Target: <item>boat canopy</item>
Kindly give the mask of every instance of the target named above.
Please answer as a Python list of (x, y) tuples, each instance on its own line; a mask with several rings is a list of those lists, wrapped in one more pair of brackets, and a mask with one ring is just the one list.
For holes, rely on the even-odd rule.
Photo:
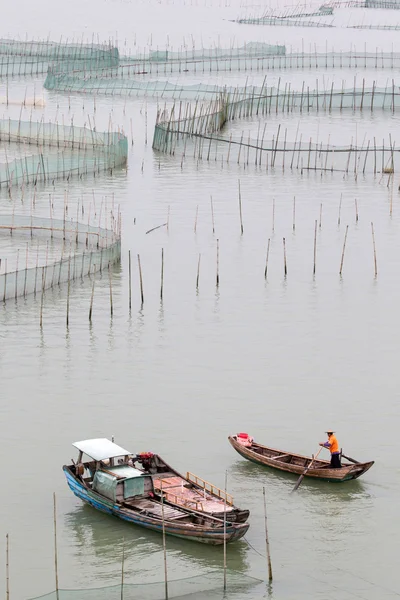
[(94, 460), (99, 461), (122, 456), (131, 455), (132, 453), (124, 449), (106, 438), (99, 438), (97, 439), (86, 440), (73, 443), (73, 446)]

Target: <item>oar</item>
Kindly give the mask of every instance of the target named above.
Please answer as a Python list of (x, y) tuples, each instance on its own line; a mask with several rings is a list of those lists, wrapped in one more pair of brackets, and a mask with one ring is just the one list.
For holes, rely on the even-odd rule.
[(297, 490), (301, 483), (304, 477), (318, 456), (322, 449), (322, 447), (321, 446), (315, 456), (313, 455), (312, 459), (304, 471), (300, 476), (291, 493)]
[(347, 460), (355, 464), (360, 464), (360, 462), (355, 460), (355, 459), (352, 458), (343, 454), (342, 452), (341, 455), (341, 456)]

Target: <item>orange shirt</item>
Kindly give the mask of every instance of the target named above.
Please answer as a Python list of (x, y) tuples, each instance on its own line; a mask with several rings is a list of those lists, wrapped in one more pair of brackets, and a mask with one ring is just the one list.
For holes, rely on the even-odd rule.
[(334, 453), (339, 453), (339, 446), (338, 441), (334, 434), (332, 434), (329, 438), (328, 442), (326, 444), (329, 449), (331, 454)]

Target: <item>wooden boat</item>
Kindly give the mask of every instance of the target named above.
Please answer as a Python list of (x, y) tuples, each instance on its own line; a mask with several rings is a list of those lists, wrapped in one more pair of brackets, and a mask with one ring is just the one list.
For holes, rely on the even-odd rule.
[[(244, 458), (254, 463), (298, 475), (302, 475), (312, 459), (313, 458), (286, 452), (259, 444), (253, 441), (251, 437), (246, 434), (238, 434), (227, 437), (229, 441), (235, 450)], [(330, 461), (317, 459), (304, 476), (332, 482), (341, 482), (358, 478), (371, 468), (375, 461), (363, 463), (355, 462), (342, 462), (342, 467), (337, 469), (330, 468)]]
[(217, 487), (190, 472), (186, 472), (186, 477), (182, 475), (165, 462), (159, 455), (148, 452), (144, 452), (133, 458), (134, 464), (139, 463), (139, 468), (151, 475), (156, 494), (164, 493), (164, 497), (172, 504), (181, 507), (192, 509), (218, 518), (223, 519), (226, 505), (227, 518), (232, 522), (243, 523), (249, 518), (249, 511), (234, 506), (233, 497)]
[[(234, 523), (229, 520), (224, 521), (189, 508), (173, 506), (163, 493), (157, 497), (151, 475), (132, 467), (132, 454), (106, 438), (81, 441), (72, 445), (79, 450), (78, 461), (63, 467), (67, 482), (73, 493), (82, 500), (100, 511), (116, 516), (128, 522), (160, 532), (164, 529), (166, 534), (186, 539), (213, 545), (217, 545), (237, 540), (245, 535), (249, 527), (249, 523)], [(90, 460), (83, 463), (84, 453)]]

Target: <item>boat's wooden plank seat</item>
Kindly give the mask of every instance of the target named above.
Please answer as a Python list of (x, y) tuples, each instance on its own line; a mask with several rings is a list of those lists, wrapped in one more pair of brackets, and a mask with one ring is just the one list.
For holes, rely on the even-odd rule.
[(291, 455), (287, 453), (283, 454), (282, 454), (275, 456), (271, 456), (270, 458), (274, 460), (280, 460), (287, 457), (290, 457)]

